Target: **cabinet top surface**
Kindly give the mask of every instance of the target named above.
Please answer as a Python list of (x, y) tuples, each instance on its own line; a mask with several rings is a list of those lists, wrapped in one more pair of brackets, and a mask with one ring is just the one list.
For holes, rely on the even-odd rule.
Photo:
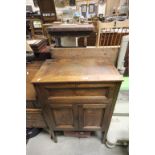
[(92, 24), (56, 24), (58, 25), (53, 25), (47, 29), (49, 30), (47, 31), (67, 31), (65, 30), (70, 31), (82, 31), (80, 30), (85, 31), (93, 31), (94, 29), (94, 25)]
[(39, 70), (35, 76), (32, 80), (32, 83), (47, 83), (66, 82), (93, 82), (118, 81), (122, 81), (122, 77), (117, 70), (113, 65), (107, 64), (102, 60), (88, 59), (73, 59), (75, 60), (67, 59), (56, 59), (52, 60), (46, 60)]
[(34, 76), (37, 72), (41, 66), (43, 62), (41, 61), (34, 61), (36, 62), (31, 62), (33, 63), (26, 64), (26, 100), (29, 101), (35, 101), (36, 99), (36, 95), (33, 85), (32, 86), (31, 81)]

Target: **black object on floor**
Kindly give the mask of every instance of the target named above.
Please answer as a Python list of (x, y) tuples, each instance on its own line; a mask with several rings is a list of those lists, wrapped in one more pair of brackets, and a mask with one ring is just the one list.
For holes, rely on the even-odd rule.
[(26, 139), (28, 139), (34, 137), (39, 134), (42, 130), (43, 129), (37, 128), (26, 128)]

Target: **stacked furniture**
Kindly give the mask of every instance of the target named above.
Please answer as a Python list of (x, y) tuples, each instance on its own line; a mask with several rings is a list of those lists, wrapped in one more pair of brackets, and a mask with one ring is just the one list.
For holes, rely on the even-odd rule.
[(30, 39), (32, 40), (27, 40), (27, 42), (33, 50), (33, 51), (35, 55), (35, 59), (40, 60), (48, 59), (51, 58), (50, 50), (51, 50), (50, 46), (48, 46), (48, 44), (47, 39)]

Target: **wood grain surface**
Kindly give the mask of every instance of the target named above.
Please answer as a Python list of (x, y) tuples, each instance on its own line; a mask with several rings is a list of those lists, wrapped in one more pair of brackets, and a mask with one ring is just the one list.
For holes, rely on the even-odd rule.
[(60, 60), (54, 59), (56, 60), (46, 60), (35, 76), (32, 81), (32, 83), (46, 83), (65, 82), (81, 82), (100, 81), (122, 81), (122, 77), (114, 66), (107, 64), (101, 59), (100, 60), (94, 59), (76, 59), (72, 60), (68, 59), (58, 59)]

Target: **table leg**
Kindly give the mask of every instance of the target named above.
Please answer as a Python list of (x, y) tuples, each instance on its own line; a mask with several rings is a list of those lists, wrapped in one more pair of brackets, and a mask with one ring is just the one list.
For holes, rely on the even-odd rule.
[(78, 47), (78, 37), (76, 37), (76, 47)]
[(87, 47), (87, 37), (84, 37), (84, 46)]
[(61, 38), (59, 37), (54, 38), (56, 39), (56, 45), (57, 47), (61, 47)]

